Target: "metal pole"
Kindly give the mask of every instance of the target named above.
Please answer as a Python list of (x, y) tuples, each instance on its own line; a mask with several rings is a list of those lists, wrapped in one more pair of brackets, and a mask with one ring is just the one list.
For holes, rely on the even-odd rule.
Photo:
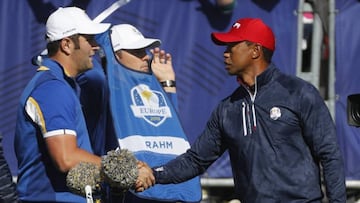
[(333, 118), (335, 121), (335, 103), (336, 99), (335, 94), (335, 16), (336, 12), (335, 7), (335, 0), (330, 0), (329, 3), (329, 89), (328, 91), (329, 99), (327, 102), (328, 107)]
[(320, 85), (319, 81), (320, 75), (320, 66), (321, 54), (321, 50), (323, 35), (322, 22), (319, 16), (319, 14), (314, 12), (313, 28), (311, 52), (311, 73), (312, 73), (310, 82), (317, 88), (318, 88), (320, 92)]

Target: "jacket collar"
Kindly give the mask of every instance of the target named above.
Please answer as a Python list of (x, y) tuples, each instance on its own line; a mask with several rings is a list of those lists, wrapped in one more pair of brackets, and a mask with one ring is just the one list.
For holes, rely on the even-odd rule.
[(62, 66), (57, 62), (56, 61), (49, 58), (45, 59), (44, 60), (41, 67), (37, 69), (39, 70), (37, 71), (43, 71), (50, 70), (54, 76), (62, 80), (64, 80), (74, 89), (77, 94), (79, 94), (80, 90), (79, 92), (80, 89), (74, 78), (70, 77), (67, 76)]
[(62, 66), (57, 62), (56, 61), (49, 58), (46, 58), (42, 63), (42, 67), (37, 70), (39, 71), (46, 70), (43, 68), (44, 66), (53, 73), (56, 77), (61, 78), (67, 77)]
[(273, 78), (274, 72), (278, 71), (274, 64), (271, 63), (265, 70), (265, 71), (261, 73), (261, 74), (257, 76), (255, 81), (256, 83), (257, 89), (259, 89), (263, 86), (264, 86), (270, 82)]
[(261, 87), (266, 85), (268, 83), (273, 79), (274, 72), (275, 72), (278, 70), (272, 62), (262, 73), (255, 78), (255, 84), (251, 87), (249, 87), (243, 83), (242, 82), (238, 77), (237, 79), (239, 84), (250, 93), (252, 94), (256, 94), (256, 93)]

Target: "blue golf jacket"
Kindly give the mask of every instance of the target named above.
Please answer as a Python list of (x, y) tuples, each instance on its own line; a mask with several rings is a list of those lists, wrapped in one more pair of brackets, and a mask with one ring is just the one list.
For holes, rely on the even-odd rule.
[(344, 172), (342, 158), (338, 147), (335, 126), (327, 107), (315, 87), (301, 79), (281, 73), (272, 63), (265, 71), (256, 78), (255, 91), (251, 94), (249, 89), (242, 84), (228, 97), (223, 100), (213, 112), (203, 132), (197, 139), (188, 151), (165, 165), (153, 168), (157, 183), (165, 184), (170, 183), (179, 183), (202, 173), (228, 149), (232, 168), (235, 190), (242, 203), (260, 203), (321, 202), (322, 197), (320, 170), (322, 166), (327, 195), (331, 202), (346, 202), (346, 193)]

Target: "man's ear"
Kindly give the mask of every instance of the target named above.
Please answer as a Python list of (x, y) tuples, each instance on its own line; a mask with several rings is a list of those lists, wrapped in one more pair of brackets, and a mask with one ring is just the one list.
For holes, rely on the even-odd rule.
[(59, 47), (61, 51), (65, 53), (67, 55), (69, 55), (71, 52), (71, 44), (72, 42), (70, 38), (63, 38), (65, 39), (61, 39), (60, 43), (60, 47)]
[(258, 58), (260, 55), (262, 50), (261, 45), (256, 44), (253, 48), (252, 53), (253, 51), (252, 56), (252, 58)]

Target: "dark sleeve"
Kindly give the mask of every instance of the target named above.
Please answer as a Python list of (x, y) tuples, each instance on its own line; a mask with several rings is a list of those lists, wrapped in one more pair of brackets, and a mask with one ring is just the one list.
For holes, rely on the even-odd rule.
[(221, 126), (219, 118), (221, 114), (221, 108), (218, 107), (212, 114), (207, 124), (205, 129), (201, 135), (197, 138), (189, 150), (185, 153), (172, 160), (165, 165), (156, 167), (153, 168), (154, 175), (157, 183), (163, 184), (174, 183), (178, 183), (183, 182), (199, 175), (205, 172), (207, 168), (223, 154), (225, 150), (225, 145), (222, 140), (221, 133)]
[(17, 202), (17, 194), (15, 184), (12, 180), (12, 176), (9, 167), (5, 158), (3, 154), (2, 141), (2, 137), (0, 134), (0, 184), (0, 202), (8, 203), (12, 203)]
[(302, 118), (304, 133), (304, 138), (311, 150), (316, 161), (320, 161), (322, 168), (326, 188), (327, 196), (332, 203), (337, 202), (346, 202), (346, 196), (345, 175), (343, 162), (341, 153), (339, 149), (334, 122), (324, 101), (314, 87), (310, 85), (303, 88), (301, 102), (300, 102), (302, 113)]

